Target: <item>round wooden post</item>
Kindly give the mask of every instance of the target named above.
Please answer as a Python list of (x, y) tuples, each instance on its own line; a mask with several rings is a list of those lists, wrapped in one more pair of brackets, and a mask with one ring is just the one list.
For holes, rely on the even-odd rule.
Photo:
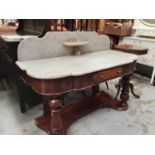
[(42, 100), (43, 102), (43, 113), (45, 117), (51, 116), (50, 115), (50, 110), (48, 102), (49, 102), (50, 97), (46, 96), (43, 96)]
[(51, 99), (49, 102), (49, 104), (51, 112), (51, 122), (50, 126), (51, 130), (51, 134), (55, 134), (53, 135), (60, 134), (66, 134), (65, 129), (64, 129), (62, 120), (61, 113), (62, 104), (61, 100), (57, 99)]

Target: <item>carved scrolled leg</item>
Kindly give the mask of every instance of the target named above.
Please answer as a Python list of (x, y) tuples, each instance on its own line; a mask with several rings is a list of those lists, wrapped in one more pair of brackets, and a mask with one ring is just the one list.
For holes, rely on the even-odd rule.
[(137, 98), (140, 98), (140, 96), (136, 94), (135, 94), (134, 90), (134, 86), (131, 82), (130, 85), (130, 89), (133, 96)]
[(130, 75), (129, 75), (122, 77), (122, 88), (120, 97), (121, 101), (121, 108), (118, 109), (120, 110), (127, 110), (128, 109), (128, 105), (127, 102), (129, 98), (129, 94), (130, 80)]
[[(118, 83), (118, 84), (115, 85), (116, 89), (117, 87), (117, 92), (115, 98), (116, 100), (120, 92), (122, 85), (122, 79), (120, 79)], [(130, 81), (130, 87), (131, 93), (134, 97), (139, 98), (140, 98), (140, 96), (134, 92), (134, 86)]]
[(105, 82), (107, 89), (108, 90), (109, 90), (109, 86), (107, 81), (105, 81)]
[(49, 102), (49, 104), (51, 112), (51, 122), (50, 126), (51, 130), (51, 134), (55, 135), (66, 134), (66, 130), (64, 129), (62, 120), (61, 113), (62, 104), (61, 100), (57, 99), (51, 99)]
[(122, 80), (120, 79), (118, 83), (118, 84), (115, 85), (116, 89), (117, 87), (117, 92), (115, 98), (116, 100), (120, 92), (122, 85)]

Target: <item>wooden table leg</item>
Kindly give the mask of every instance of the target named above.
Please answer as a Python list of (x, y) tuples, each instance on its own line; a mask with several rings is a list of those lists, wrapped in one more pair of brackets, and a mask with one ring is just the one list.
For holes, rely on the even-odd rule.
[(43, 96), (43, 100), (42, 98), (43, 104), (43, 115), (46, 117), (50, 115), (50, 111), (48, 103), (50, 98), (49, 96)]
[[(120, 79), (118, 83), (118, 84), (115, 85), (116, 89), (117, 87), (117, 92), (115, 98), (116, 100), (120, 92), (122, 85), (122, 79)], [(140, 98), (140, 95), (136, 94), (134, 91), (134, 86), (130, 81), (130, 85), (129, 85), (131, 93), (134, 97), (139, 98)]]
[(128, 109), (128, 105), (127, 102), (129, 98), (129, 94), (130, 82), (130, 76), (132, 75), (127, 75), (123, 77), (122, 78), (122, 88), (120, 97), (122, 106), (120, 110), (123, 110), (121, 109), (126, 110)]
[(115, 98), (116, 100), (120, 92), (122, 85), (122, 79), (119, 79), (118, 85), (117, 83), (115, 86), (117, 88), (117, 92)]
[[(100, 89), (99, 85), (99, 84), (92, 87), (92, 95), (96, 95), (96, 94), (100, 93)], [(105, 85), (106, 83), (107, 90), (109, 90), (109, 86), (107, 81), (105, 81)]]
[(130, 81), (130, 89), (133, 96), (137, 98), (140, 98), (140, 95), (135, 94), (134, 90), (134, 86)]
[(62, 134), (66, 134), (66, 130), (63, 125), (62, 116), (61, 118), (62, 103), (60, 99), (51, 99), (49, 102), (50, 109), (51, 113), (51, 121), (50, 126), (51, 134), (56, 135)]

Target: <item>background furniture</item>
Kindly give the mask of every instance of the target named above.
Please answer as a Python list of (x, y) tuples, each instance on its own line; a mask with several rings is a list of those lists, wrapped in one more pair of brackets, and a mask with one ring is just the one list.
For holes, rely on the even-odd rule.
[(125, 52), (138, 55), (144, 55), (148, 53), (148, 49), (144, 47), (140, 46), (138, 46), (130, 44), (117, 44), (119, 45), (115, 45), (114, 49)]
[(34, 103), (38, 103), (41, 102), (41, 97), (33, 91), (31, 87), (27, 86), (19, 77), (15, 63), (15, 62), (17, 59), (17, 48), (21, 40), (31, 37), (42, 37), (46, 32), (51, 30), (50, 20), (49, 22), (49, 20), (31, 19), (19, 19), (18, 22), (18, 27), (1, 26), (1, 31), (0, 35), (4, 43), (5, 43), (7, 47), (8, 48), (3, 51), (3, 59), (2, 63), (6, 65), (7, 67), (7, 78), (8, 76), (10, 81), (11, 80), (17, 92), (19, 99), (21, 112), (25, 112), (28, 105), (34, 105)]
[[(155, 46), (154, 41), (153, 39), (141, 38), (137, 38), (133, 36), (129, 37), (125, 37), (120, 40), (120, 44), (132, 44), (132, 45), (144, 47), (148, 49), (148, 54), (144, 55), (140, 55), (137, 61), (137, 72), (141, 74), (152, 78), (153, 76), (153, 69), (155, 65)], [(151, 85), (153, 82), (154, 81), (151, 81)]]
[(135, 22), (134, 23), (132, 29), (132, 35), (129, 37), (124, 37), (120, 39), (120, 43), (125, 44), (132, 44), (137, 46), (141, 46), (147, 48), (148, 50), (148, 54), (146, 55), (139, 56), (137, 63), (137, 72), (148, 77), (151, 77), (151, 84), (153, 84), (153, 72), (155, 64), (155, 38), (154, 40), (155, 32), (155, 20), (153, 19), (144, 20), (142, 19), (137, 19), (133, 21)]
[(106, 20), (105, 25), (103, 32), (103, 34), (106, 34), (110, 37), (111, 41), (111, 48), (115, 48), (113, 47), (119, 43), (119, 38), (121, 37), (130, 36), (131, 34), (132, 26), (132, 22), (134, 22), (130, 19), (131, 20), (124, 20), (118, 19), (120, 20), (114, 19), (110, 19), (112, 20)]

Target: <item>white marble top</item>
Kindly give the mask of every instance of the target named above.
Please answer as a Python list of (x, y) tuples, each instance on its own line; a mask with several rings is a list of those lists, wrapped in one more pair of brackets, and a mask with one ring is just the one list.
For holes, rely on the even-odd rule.
[(39, 79), (56, 79), (71, 76), (78, 76), (98, 71), (107, 69), (121, 65), (133, 62), (133, 61), (137, 60), (138, 56), (133, 54), (125, 53), (113, 50), (103, 50), (105, 51), (101, 51), (89, 53), (78, 56), (69, 55), (69, 56), (56, 57), (43, 59), (24, 61), (17, 61), (16, 63), (21, 70), (26, 71), (27, 74), (31, 77)]
[(88, 44), (88, 41), (66, 41), (68, 42), (63, 42), (63, 45), (68, 46), (83, 46)]
[(20, 41), (28, 38), (37, 37), (34, 35), (25, 35), (11, 34), (2, 34), (1, 37), (7, 42), (20, 42)]

